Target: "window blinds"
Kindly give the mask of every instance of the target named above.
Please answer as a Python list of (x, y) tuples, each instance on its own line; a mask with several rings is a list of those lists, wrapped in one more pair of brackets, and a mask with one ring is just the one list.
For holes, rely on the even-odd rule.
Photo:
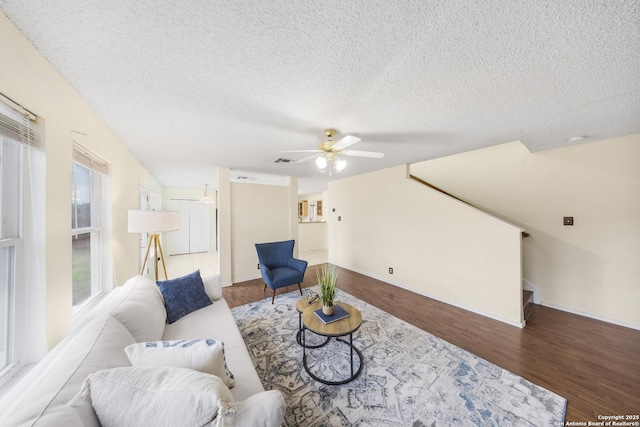
[(38, 120), (39, 118), (32, 113), (15, 103), (4, 95), (0, 94), (0, 134), (1, 134), (13, 140), (35, 147), (39, 147), (40, 142)]
[(98, 156), (82, 146), (79, 142), (74, 139), (73, 142), (73, 161), (85, 167), (86, 168), (106, 176), (108, 173), (108, 162)]

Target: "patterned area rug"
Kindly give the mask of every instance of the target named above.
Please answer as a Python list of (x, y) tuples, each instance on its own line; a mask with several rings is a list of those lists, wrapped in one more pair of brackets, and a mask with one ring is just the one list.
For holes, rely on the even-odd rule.
[[(298, 315), (295, 305), (300, 296), (298, 291), (277, 296), (274, 306), (268, 299), (231, 309), (265, 388), (281, 390), (287, 403), (286, 426), (373, 426), (390, 425), (419, 427), (429, 426), (552, 426), (564, 421), (566, 399), (417, 328), (340, 290), (336, 298), (360, 309), (363, 319), (362, 327), (353, 335), (353, 344), (363, 352), (364, 366), (358, 379), (340, 386), (327, 386), (311, 379), (302, 366), (302, 349), (296, 342)], [(347, 378), (350, 372), (349, 347), (332, 339), (328, 344), (317, 349), (307, 349), (308, 366), (314, 374), (334, 381)], [(321, 343), (326, 339), (307, 331), (307, 345)], [(304, 288), (305, 296), (311, 291)]]

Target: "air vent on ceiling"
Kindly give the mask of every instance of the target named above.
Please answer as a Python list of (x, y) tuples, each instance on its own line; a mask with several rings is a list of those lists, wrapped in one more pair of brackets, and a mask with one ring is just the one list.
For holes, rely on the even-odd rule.
[(279, 159), (275, 160), (275, 163), (289, 163), (293, 161), (291, 159), (281, 158), (277, 158)]

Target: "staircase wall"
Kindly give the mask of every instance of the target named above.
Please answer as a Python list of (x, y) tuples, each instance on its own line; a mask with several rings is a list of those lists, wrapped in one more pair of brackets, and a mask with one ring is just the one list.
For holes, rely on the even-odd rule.
[[(399, 166), (335, 181), (329, 183), (327, 218), (329, 225), (329, 262), (442, 301), (518, 326), (522, 326), (521, 229), (481, 212), (476, 209), (407, 178), (407, 166)], [(393, 274), (389, 274), (389, 267), (393, 268)]]
[[(640, 134), (586, 143), (553, 150), (530, 153), (519, 141), (411, 165), (411, 173), (474, 205), (521, 225), (531, 235), (523, 240), (523, 275), (525, 280), (540, 290), (542, 304), (640, 330), (640, 312), (637, 307), (640, 296), (640, 169)], [(563, 226), (563, 216), (574, 216), (574, 226)]]

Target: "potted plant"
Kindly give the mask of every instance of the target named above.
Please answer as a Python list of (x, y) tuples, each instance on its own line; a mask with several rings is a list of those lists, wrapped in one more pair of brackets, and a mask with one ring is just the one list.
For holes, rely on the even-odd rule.
[(330, 266), (326, 264), (321, 268), (316, 270), (317, 279), (320, 292), (320, 297), (322, 301), (323, 307), (322, 309), (324, 314), (329, 316), (334, 314), (334, 308), (333, 304), (335, 296), (337, 279), (338, 277), (338, 269), (334, 266)]

